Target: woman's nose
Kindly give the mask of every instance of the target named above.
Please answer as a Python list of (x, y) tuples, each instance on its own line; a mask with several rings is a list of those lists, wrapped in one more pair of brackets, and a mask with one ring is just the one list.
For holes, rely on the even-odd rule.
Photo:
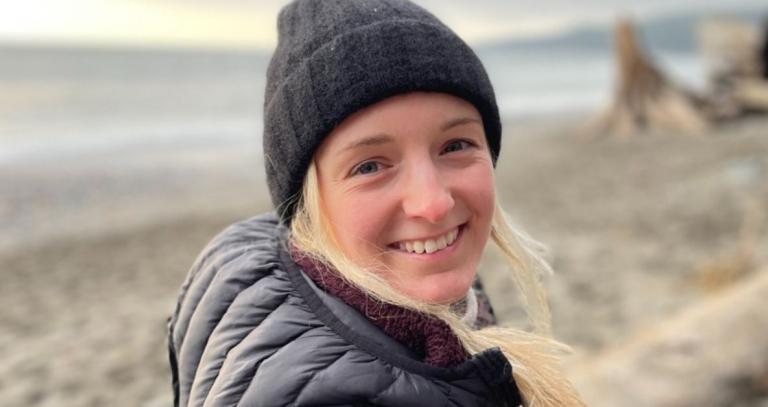
[(403, 195), (403, 210), (408, 217), (425, 219), (431, 223), (438, 223), (443, 220), (453, 207), (455, 203), (451, 191), (446, 184), (444, 178), (437, 168), (432, 164), (428, 165), (421, 165), (414, 171), (406, 175), (405, 184), (402, 191)]

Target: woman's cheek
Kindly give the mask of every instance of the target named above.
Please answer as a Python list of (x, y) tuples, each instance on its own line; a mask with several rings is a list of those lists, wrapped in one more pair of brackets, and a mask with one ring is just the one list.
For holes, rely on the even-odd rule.
[(337, 228), (337, 233), (341, 234), (339, 238), (343, 243), (346, 254), (358, 258), (365, 258), (374, 254), (385, 227), (389, 220), (383, 205), (381, 195), (360, 193), (352, 194), (347, 194), (337, 208), (337, 213), (332, 218)]
[(489, 164), (477, 166), (475, 170), (470, 172), (463, 182), (466, 187), (471, 189), (471, 197), (476, 200), (485, 203), (485, 208), (489, 207), (493, 208), (495, 205), (495, 197), (496, 193), (495, 184), (495, 177), (492, 166)]

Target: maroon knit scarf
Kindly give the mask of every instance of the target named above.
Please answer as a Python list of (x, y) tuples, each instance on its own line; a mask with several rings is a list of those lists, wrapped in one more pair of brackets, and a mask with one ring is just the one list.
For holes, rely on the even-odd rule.
[(382, 303), (373, 300), (367, 295), (341, 278), (338, 274), (323, 264), (315, 261), (292, 247), (291, 255), (294, 260), (311, 279), (320, 287), (327, 292), (339, 298), (360, 312), (388, 335), (401, 343), (416, 353), (427, 364), (439, 367), (450, 367), (458, 365), (469, 356), (447, 324), (437, 319), (390, 304)]

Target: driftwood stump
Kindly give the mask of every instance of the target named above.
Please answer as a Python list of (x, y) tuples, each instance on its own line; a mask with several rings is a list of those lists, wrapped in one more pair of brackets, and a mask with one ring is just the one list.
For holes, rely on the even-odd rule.
[(672, 84), (643, 51), (636, 37), (632, 22), (624, 19), (618, 22), (615, 31), (615, 49), (617, 57), (617, 84), (613, 101), (610, 107), (596, 118), (590, 126), (591, 132), (601, 134), (627, 135), (647, 130), (674, 130), (689, 133), (695, 133), (707, 128), (707, 120), (695, 97)]

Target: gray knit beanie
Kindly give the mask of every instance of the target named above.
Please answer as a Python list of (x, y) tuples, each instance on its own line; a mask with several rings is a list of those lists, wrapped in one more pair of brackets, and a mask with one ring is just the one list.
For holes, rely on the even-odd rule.
[(391, 96), (412, 91), (435, 91), (455, 95), (472, 103), (481, 114), (494, 165), (499, 154), (501, 125), (493, 90), (484, 68), (475, 53), (452, 31), (426, 10), (406, 0), (296, 0), (282, 9), (278, 18), (278, 43), (268, 68), (264, 110), (264, 158), (268, 183), (273, 203), (282, 221), (288, 225), (295, 211), (305, 175), (315, 151), (327, 135), (348, 116), (361, 109)]

